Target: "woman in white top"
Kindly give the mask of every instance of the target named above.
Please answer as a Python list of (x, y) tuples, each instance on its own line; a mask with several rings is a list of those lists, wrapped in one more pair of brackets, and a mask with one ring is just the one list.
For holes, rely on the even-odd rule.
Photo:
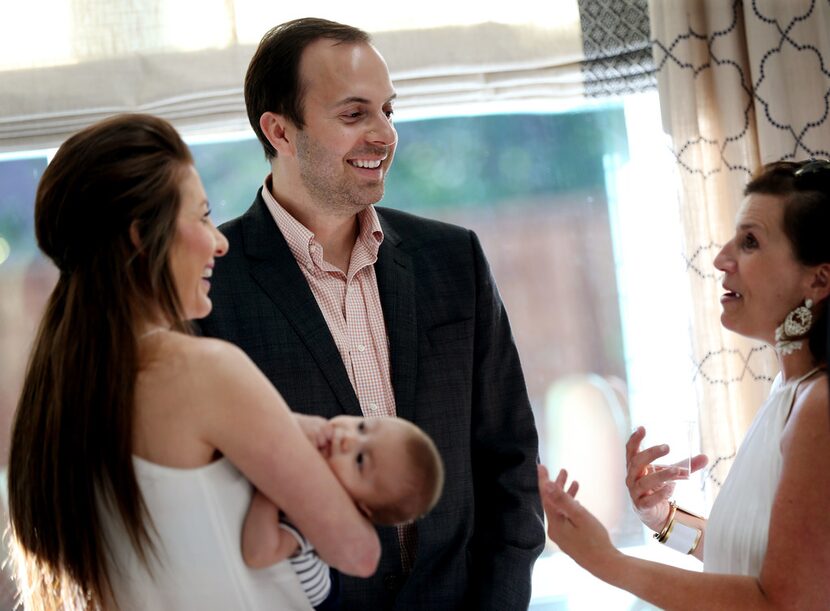
[[(568, 485), (564, 470), (551, 482), (543, 466), (538, 478), (549, 523), (549, 535), (563, 550), (594, 575), (664, 609), (752, 609), (827, 609), (830, 604), (830, 453), (830, 410), (827, 374), (827, 299), (830, 292), (830, 161), (769, 163), (745, 188), (746, 198), (738, 214), (736, 233), (716, 257), (715, 266), (723, 273), (722, 324), (729, 330), (775, 345), (781, 369), (767, 401), (760, 409), (737, 454), (735, 462), (707, 520), (685, 512), (669, 500), (677, 470), (653, 468), (652, 461), (668, 453), (664, 445), (640, 450), (644, 430), (638, 429), (627, 442), (627, 484), (637, 515), (670, 547), (704, 560), (704, 573), (688, 571), (624, 555), (614, 548), (602, 525), (574, 499), (578, 484)], [(702, 456), (694, 457), (693, 471), (705, 465), (706, 459)]]
[(9, 468), (9, 498), (13, 545), (21, 596), (27, 608), (217, 609), (310, 608), (288, 564), (259, 572), (245, 569), (239, 549), (242, 523), (254, 485), (288, 514), (327, 562), (345, 573), (364, 576), (374, 573), (381, 549), (374, 528), (356, 509), (277, 392), (240, 349), (222, 341), (189, 335), (186, 320), (206, 316), (212, 307), (208, 295), (214, 259), (226, 253), (227, 242), (210, 220), (208, 201), (187, 147), (169, 123), (148, 115), (121, 115), (100, 122), (67, 139), (43, 174), (35, 201), (35, 228), (40, 249), (60, 267), (60, 277), (46, 307), (33, 349), (14, 423)]

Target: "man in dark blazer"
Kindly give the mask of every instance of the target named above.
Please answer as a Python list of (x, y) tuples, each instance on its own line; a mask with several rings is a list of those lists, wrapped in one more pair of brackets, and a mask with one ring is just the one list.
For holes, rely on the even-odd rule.
[[(434, 439), (445, 464), (447, 482), (437, 507), (410, 529), (379, 528), (383, 553), (376, 575), (366, 580), (341, 576), (341, 609), (506, 610), (528, 608), (532, 567), (545, 542), (536, 474), (538, 441), (519, 360), (505, 311), (476, 235), (469, 230), (385, 208), (375, 209), (398, 139), (390, 118), (395, 95), (385, 63), (362, 30), (322, 20), (302, 19), (278, 26), (265, 35), (250, 64), (245, 85), (247, 112), (271, 163), (271, 172), (247, 213), (221, 226), (230, 243), (229, 254), (216, 262), (211, 293), (213, 313), (201, 323), (202, 333), (226, 339), (243, 348), (295, 410), (328, 418), (341, 414), (372, 417), (377, 406), (365, 400), (350, 350), (333, 326), (348, 325), (354, 298), (352, 278), (365, 273), (358, 287), (358, 311), (377, 309), (383, 340), (378, 346), (379, 362), (388, 365), (387, 380), (370, 373), (370, 384), (391, 383), (390, 413), (416, 423)], [(315, 287), (317, 282), (342, 282), (345, 297), (333, 302)], [(367, 243), (377, 249), (369, 264), (355, 272), (355, 253)]]

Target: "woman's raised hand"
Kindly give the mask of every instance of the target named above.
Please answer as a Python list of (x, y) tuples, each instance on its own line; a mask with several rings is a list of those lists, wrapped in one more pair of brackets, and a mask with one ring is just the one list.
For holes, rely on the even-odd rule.
[[(636, 513), (643, 523), (656, 532), (660, 531), (668, 518), (669, 508), (669, 500), (675, 488), (675, 480), (689, 478), (684, 469), (671, 467), (657, 469), (652, 463), (657, 459), (669, 453), (669, 446), (659, 445), (640, 450), (640, 445), (645, 435), (645, 430), (642, 426), (637, 428), (626, 443), (626, 477), (625, 482)], [(691, 458), (691, 473), (705, 467), (708, 461), (705, 455), (700, 454)]]
[(539, 465), (537, 469), (540, 494), (548, 523), (548, 536), (567, 554), (584, 568), (595, 574), (600, 571), (610, 557), (618, 553), (611, 541), (607, 531), (597, 518), (575, 500), (579, 485), (575, 480), (565, 489), (568, 477), (566, 470), (560, 470), (556, 480), (550, 481), (546, 467)]

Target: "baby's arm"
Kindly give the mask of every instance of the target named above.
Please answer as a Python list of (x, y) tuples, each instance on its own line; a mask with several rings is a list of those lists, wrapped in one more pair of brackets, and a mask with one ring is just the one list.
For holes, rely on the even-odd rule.
[(243, 525), (242, 536), (242, 554), (244, 562), (249, 568), (260, 569), (274, 564), (288, 558), (299, 548), (297, 540), (292, 536), (286, 536), (280, 533), (279, 518), (279, 510), (271, 501), (256, 489)]

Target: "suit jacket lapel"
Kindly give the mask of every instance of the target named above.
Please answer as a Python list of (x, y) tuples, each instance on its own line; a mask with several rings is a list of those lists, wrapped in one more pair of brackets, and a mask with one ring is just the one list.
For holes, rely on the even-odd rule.
[(307, 282), (268, 210), (259, 193), (253, 205), (241, 219), (245, 253), (251, 262), (250, 268), (253, 278), (280, 310), (311, 353), (345, 412), (352, 415), (361, 415), (359, 404), (340, 355), (323, 316)]
[(382, 209), (377, 209), (384, 235), (375, 267), (379, 291), (389, 342), (390, 364), (392, 381), (395, 397), (397, 415), (410, 421), (414, 419), (414, 403), (417, 368), (417, 318), (415, 304), (415, 291), (414, 266), (411, 256), (399, 248), (400, 238), (396, 231), (387, 223), (382, 214)]

